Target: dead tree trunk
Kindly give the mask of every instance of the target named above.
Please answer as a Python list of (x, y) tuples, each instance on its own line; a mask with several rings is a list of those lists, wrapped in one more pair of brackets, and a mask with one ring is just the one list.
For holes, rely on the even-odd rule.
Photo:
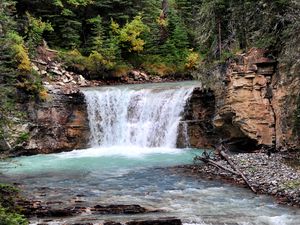
[(213, 166), (224, 170), (236, 175), (241, 175), (235, 171), (231, 170), (231, 169), (224, 166), (210, 159), (205, 157), (198, 156), (194, 158), (197, 160), (200, 160), (204, 162), (204, 163), (208, 163), (208, 164)]
[(234, 164), (232, 160), (230, 160), (228, 156), (224, 151), (220, 151), (220, 155), (227, 161), (232, 168), (233, 169), (240, 175), (251, 190), (255, 193), (257, 193), (256, 189), (250, 184), (248, 180), (243, 173), (238, 167), (238, 166)]

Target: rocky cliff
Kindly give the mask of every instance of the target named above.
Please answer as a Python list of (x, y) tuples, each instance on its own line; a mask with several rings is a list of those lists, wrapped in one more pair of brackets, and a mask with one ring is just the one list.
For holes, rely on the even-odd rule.
[[(293, 115), (295, 111), (295, 101), (290, 99), (290, 95), (295, 95), (297, 88), (297, 79), (293, 76), (288, 76), (283, 65), (270, 57), (266, 57), (266, 51), (257, 49), (252, 49), (246, 54), (240, 55), (234, 60), (230, 62), (225, 76), (223, 80), (225, 89), (217, 94), (216, 114), (214, 120), (214, 125), (217, 130), (223, 137), (230, 140), (237, 149), (242, 150), (256, 149), (260, 146), (267, 146), (281, 148), (287, 148), (296, 144), (297, 140), (292, 132), (293, 124)], [(299, 73), (299, 67), (293, 69), (293, 73)]]
[(187, 145), (191, 147), (204, 148), (209, 148), (213, 144), (215, 144), (218, 140), (217, 135), (214, 129), (212, 122), (215, 112), (215, 98), (214, 94), (212, 90), (205, 90), (201, 88), (195, 88), (185, 108), (185, 112), (179, 126), (179, 132), (177, 144), (178, 147), (186, 147)]
[(49, 153), (73, 150), (73, 149), (86, 148), (88, 144), (89, 137), (88, 116), (87, 118), (86, 108), (84, 100), (84, 96), (80, 93), (78, 89), (74, 89), (62, 88), (55, 85), (46, 85), (48, 94), (47, 96), (47, 100), (42, 102), (28, 105), (28, 111), (29, 119), (31, 122), (29, 127), (30, 135), (29, 140), (25, 146), (23, 146), (24, 154), (30, 154)]

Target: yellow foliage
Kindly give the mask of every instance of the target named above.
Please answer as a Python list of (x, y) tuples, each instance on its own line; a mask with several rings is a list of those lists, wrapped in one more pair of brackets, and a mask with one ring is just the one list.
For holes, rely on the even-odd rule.
[(123, 43), (129, 43), (130, 45), (129, 49), (127, 50), (130, 52), (132, 51), (139, 52), (143, 51), (143, 48), (146, 42), (139, 37), (143, 32), (148, 32), (150, 31), (149, 27), (142, 22), (142, 17), (140, 16), (136, 16), (131, 22), (127, 22), (124, 26), (124, 27), (120, 28), (118, 24), (112, 20), (111, 25), (112, 30), (119, 35), (120, 42)]
[(43, 89), (39, 92), (39, 98), (43, 101), (47, 100), (48, 96), (47, 90)]
[(143, 67), (145, 70), (151, 74), (153, 74), (158, 75), (163, 77), (164, 76), (174, 73), (176, 70), (176, 68), (175, 68), (163, 63), (158, 63), (152, 64), (146, 63), (148, 64), (144, 64)]
[(164, 14), (162, 10), (160, 15), (156, 20), (157, 24), (161, 26), (162, 27), (167, 27), (168, 26), (168, 22), (167, 18), (164, 17)]
[(71, 57), (80, 57), (83, 55), (76, 49), (73, 50), (68, 52), (67, 54)]
[(120, 27), (118, 23), (113, 20), (111, 20), (111, 28), (113, 32), (118, 33), (119, 33), (119, 27)]
[(199, 53), (195, 52), (194, 52), (191, 50), (187, 57), (185, 67), (188, 69), (192, 69), (197, 68), (195, 67), (199, 64), (200, 60), (200, 56)]
[[(132, 50), (138, 52), (143, 51), (143, 47), (145, 43), (145, 41), (141, 39), (137, 38), (139, 39), (135, 39), (131, 41), (132, 44)], [(131, 49), (129, 50), (130, 52), (131, 50)]]
[(26, 73), (31, 72), (32, 69), (30, 59), (28, 55), (28, 51), (25, 47), (23, 43), (19, 40), (16, 39), (14, 43), (12, 43), (11, 48), (11, 49), (13, 53), (14, 59), (17, 64), (17, 66), (18, 70), (22, 73)]

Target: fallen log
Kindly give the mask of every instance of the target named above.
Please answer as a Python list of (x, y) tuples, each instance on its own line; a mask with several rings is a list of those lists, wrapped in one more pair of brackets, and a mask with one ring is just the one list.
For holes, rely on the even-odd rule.
[(212, 160), (208, 158), (199, 156), (197, 156), (196, 155), (195, 160), (199, 160), (205, 162), (203, 163), (208, 163), (208, 164), (224, 170), (236, 175), (241, 175), (235, 171), (232, 170)]
[(239, 166), (235, 165), (231, 159), (229, 159), (228, 155), (222, 150), (219, 152), (222, 157), (227, 161), (232, 168), (233, 169), (239, 174), (251, 190), (255, 193), (257, 193), (256, 189), (250, 184), (248, 180), (243, 173), (238, 167)]

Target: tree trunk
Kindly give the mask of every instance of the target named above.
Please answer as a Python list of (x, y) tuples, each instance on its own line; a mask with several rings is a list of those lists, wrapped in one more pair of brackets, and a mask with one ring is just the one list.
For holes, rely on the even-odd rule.
[(164, 16), (164, 18), (167, 18), (168, 14), (168, 9), (169, 3), (168, 5), (168, 0), (163, 0), (162, 3), (162, 9)]
[(225, 159), (234, 170), (240, 175), (251, 190), (255, 193), (257, 193), (256, 189), (253, 187), (252, 186), (249, 182), (248, 180), (243, 173), (233, 162), (233, 161), (230, 160), (228, 156), (224, 151), (220, 151), (221, 156)]
[(222, 51), (222, 39), (221, 34), (222, 36), (221, 29), (221, 20), (219, 17), (218, 22), (218, 43), (219, 55), (219, 59), (221, 59)]

